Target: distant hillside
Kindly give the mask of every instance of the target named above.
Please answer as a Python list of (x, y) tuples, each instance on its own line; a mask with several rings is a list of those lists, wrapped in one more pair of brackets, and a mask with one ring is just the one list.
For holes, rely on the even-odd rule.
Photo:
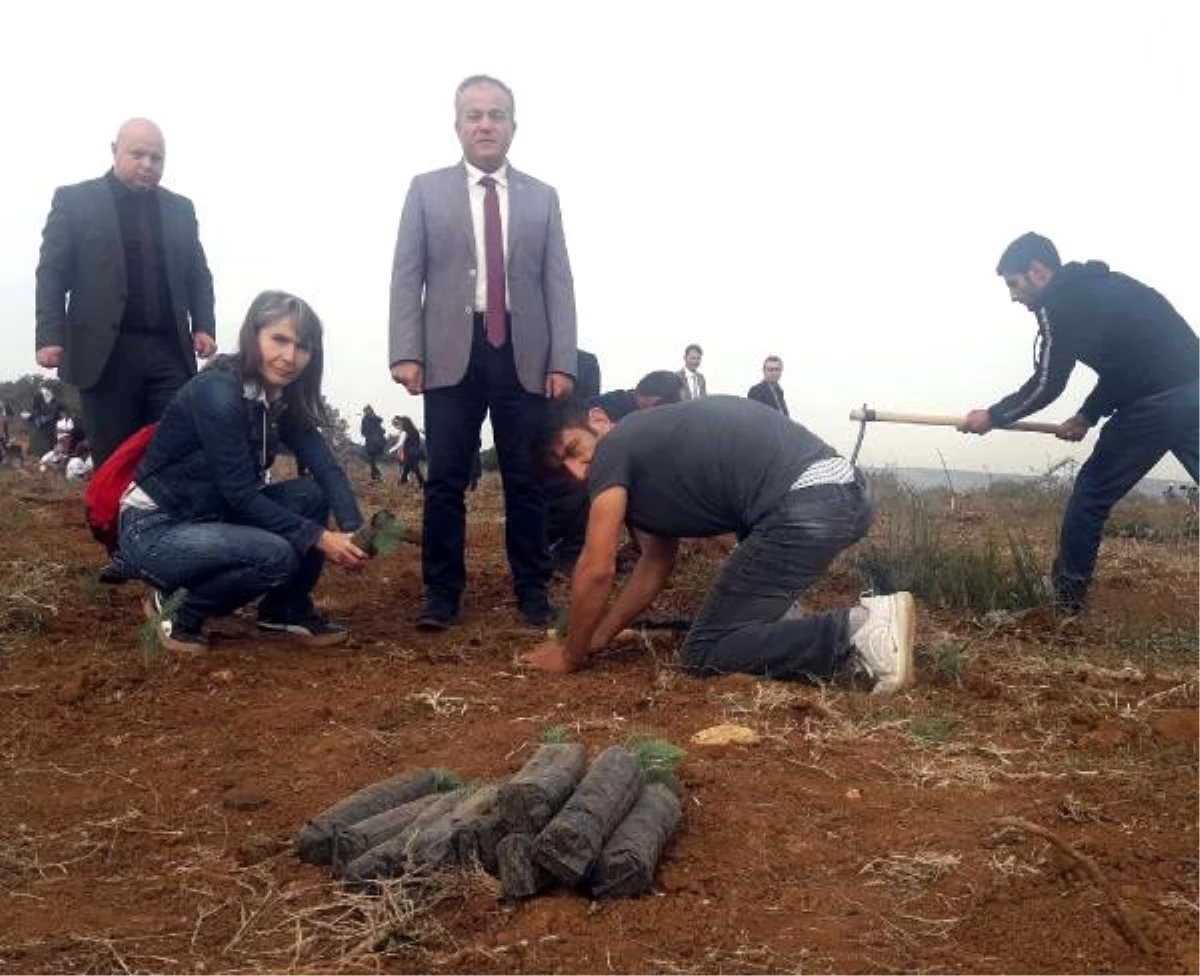
[[(947, 487), (948, 478), (955, 492), (963, 493), (982, 490), (997, 482), (1034, 482), (1044, 479), (1042, 475), (972, 471), (952, 469), (948, 471), (939, 468), (923, 468), (889, 467), (882, 470), (894, 473), (901, 482), (917, 490)], [(1142, 479), (1134, 490), (1140, 493), (1161, 497), (1169, 486), (1174, 484), (1177, 488), (1186, 482), (1152, 478)], [(1069, 479), (1063, 478), (1064, 484)]]

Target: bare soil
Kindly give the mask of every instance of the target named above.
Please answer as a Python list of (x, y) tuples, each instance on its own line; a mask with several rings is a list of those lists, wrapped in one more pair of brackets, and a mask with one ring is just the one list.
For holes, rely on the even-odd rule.
[[(142, 646), (138, 586), (104, 587), (94, 581), (103, 554), (84, 529), (78, 494), (52, 480), (0, 471), (0, 972), (722, 972), (1197, 973), (1197, 556), (1195, 543), (1107, 539), (1091, 611), (1074, 621), (1039, 611), (978, 619), (922, 605), (917, 688), (896, 697), (734, 676), (702, 681), (676, 668), (677, 635), (648, 634), (643, 650), (610, 655), (589, 671), (562, 679), (522, 671), (515, 656), (538, 638), (515, 614), (503, 552), (502, 504), (492, 475), (470, 499), (470, 583), (463, 624), (442, 636), (419, 635), (412, 626), (420, 591), (419, 548), (407, 544), (356, 576), (331, 568), (317, 591), (322, 607), (354, 629), (349, 648), (312, 650), (258, 638), (245, 615), (216, 621), (217, 645), (204, 659), (177, 659)], [(388, 900), (345, 895), (321, 869), (299, 864), (287, 846), (307, 818), (361, 786), (417, 767), (448, 766), (470, 780), (510, 775), (555, 725), (596, 752), (640, 732), (666, 738), (689, 750), (680, 768), (686, 814), (650, 897), (598, 903), (566, 890), (509, 905), (480, 873), (390, 888)], [(727, 542), (692, 544), (656, 614), (693, 612)], [(853, 602), (862, 583), (847, 557), (807, 602), (815, 608)], [(419, 522), (419, 494), (391, 483), (361, 488), (367, 508), (387, 506)], [(725, 721), (752, 727), (759, 743), (708, 748), (689, 742), (695, 732)], [(979, 500), (974, 511), (947, 513), (967, 533), (1010, 517)], [(1052, 513), (1045, 526), (1020, 517), (1050, 547)]]

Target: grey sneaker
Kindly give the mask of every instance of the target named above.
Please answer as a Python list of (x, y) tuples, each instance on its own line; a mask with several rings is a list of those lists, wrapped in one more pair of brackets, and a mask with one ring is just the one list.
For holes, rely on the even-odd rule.
[(911, 593), (900, 592), (891, 595), (863, 597), (859, 602), (868, 612), (868, 619), (854, 634), (851, 639), (857, 661), (873, 680), (872, 694), (892, 693), (912, 684), (914, 679), (913, 654), (916, 619), (915, 605)]

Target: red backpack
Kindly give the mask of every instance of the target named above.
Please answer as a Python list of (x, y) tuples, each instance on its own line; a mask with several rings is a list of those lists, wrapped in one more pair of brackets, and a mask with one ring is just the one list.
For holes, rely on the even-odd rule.
[(120, 501), (129, 485), (158, 425), (151, 422), (124, 440), (94, 473), (84, 493), (86, 521), (94, 537), (111, 553), (117, 548)]

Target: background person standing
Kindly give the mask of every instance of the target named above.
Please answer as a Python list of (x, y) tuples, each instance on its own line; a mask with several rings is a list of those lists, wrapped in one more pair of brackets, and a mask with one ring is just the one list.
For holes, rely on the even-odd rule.
[(762, 366), (763, 380), (750, 388), (747, 393), (748, 398), (780, 412), (785, 416), (789, 416), (785, 396), (779, 381), (782, 374), (783, 364), (781, 359), (776, 356), (768, 356), (764, 361)]
[(165, 160), (165, 141), (157, 125), (146, 119), (131, 119), (121, 127), (112, 146), (113, 167), (105, 176), (56, 190), (44, 230), (36, 281), (36, 360), (44, 368), (57, 368), (60, 379), (79, 388), (85, 428), (98, 467), (125, 438), (147, 423), (158, 420), (174, 393), (196, 372), (195, 356), (206, 358), (216, 352), (213, 282), (199, 237), (192, 201), (160, 187)]

